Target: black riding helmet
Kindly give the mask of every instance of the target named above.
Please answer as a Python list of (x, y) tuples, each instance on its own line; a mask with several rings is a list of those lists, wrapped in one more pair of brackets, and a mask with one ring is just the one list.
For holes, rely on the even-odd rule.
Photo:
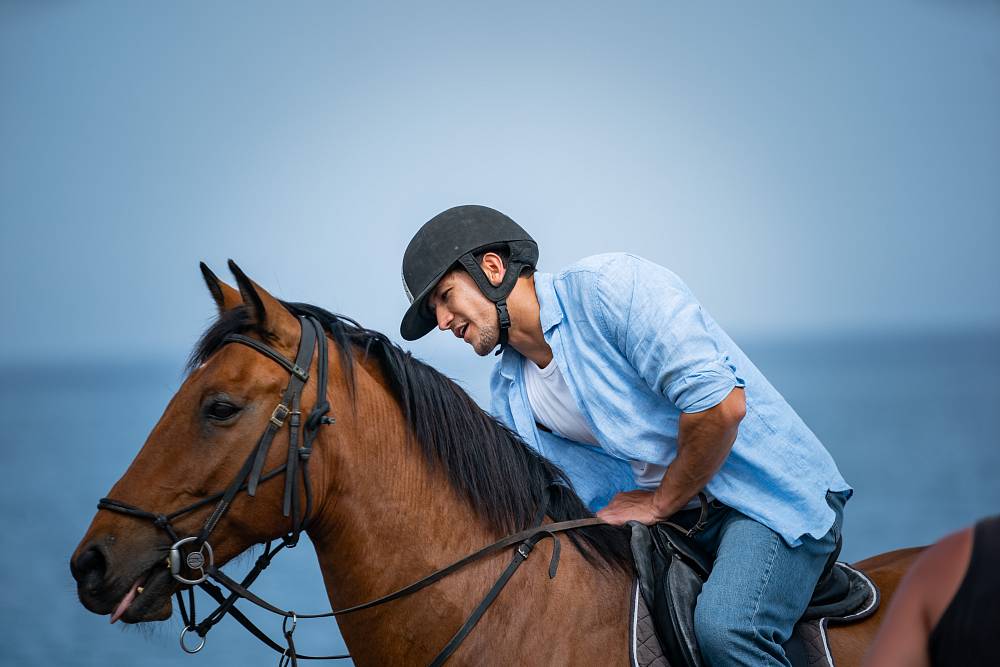
[[(425, 223), (410, 241), (404, 253), (402, 271), (404, 290), (411, 304), (401, 320), (400, 333), (405, 340), (416, 340), (435, 328), (437, 321), (427, 304), (427, 298), (444, 275), (457, 264), (463, 267), (473, 279), (483, 294), (497, 306), (500, 329), (500, 346), (506, 345), (510, 322), (506, 301), (523, 268), (536, 266), (538, 255), (537, 245), (530, 235), (506, 215), (488, 207), (476, 205), (463, 205), (446, 210)], [(485, 275), (474, 256), (476, 252), (500, 244), (507, 244), (510, 254), (504, 278), (500, 285), (494, 286)]]

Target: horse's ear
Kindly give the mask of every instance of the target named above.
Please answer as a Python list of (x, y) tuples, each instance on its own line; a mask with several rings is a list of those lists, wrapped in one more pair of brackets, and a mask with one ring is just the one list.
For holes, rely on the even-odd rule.
[(286, 342), (289, 347), (294, 347), (299, 335), (299, 327), (297, 321), (280, 302), (248, 277), (231, 258), (227, 263), (236, 279), (243, 305), (247, 306), (256, 328), (263, 334), (276, 340)]
[(204, 262), (200, 262), (200, 268), (205, 282), (218, 308), (220, 315), (225, 312), (243, 304), (242, 298), (239, 292), (219, 279)]

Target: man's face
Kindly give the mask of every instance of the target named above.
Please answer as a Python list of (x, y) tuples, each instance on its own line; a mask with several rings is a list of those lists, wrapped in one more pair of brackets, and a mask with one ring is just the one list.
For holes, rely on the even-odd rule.
[(495, 305), (484, 296), (468, 273), (461, 269), (456, 269), (445, 275), (428, 298), (428, 306), (435, 315), (439, 329), (443, 331), (449, 330), (472, 346), (478, 355), (483, 356), (487, 355), (495, 348), (499, 341), (499, 321)]

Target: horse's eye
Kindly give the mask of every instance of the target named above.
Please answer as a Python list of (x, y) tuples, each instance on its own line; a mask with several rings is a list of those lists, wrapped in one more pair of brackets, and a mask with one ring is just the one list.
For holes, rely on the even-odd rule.
[(222, 401), (216, 401), (211, 404), (208, 409), (206, 415), (211, 419), (221, 421), (227, 420), (237, 414), (241, 409), (230, 403)]

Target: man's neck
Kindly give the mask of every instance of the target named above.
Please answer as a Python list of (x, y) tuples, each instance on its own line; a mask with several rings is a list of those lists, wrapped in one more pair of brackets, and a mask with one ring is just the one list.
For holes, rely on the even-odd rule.
[(509, 334), (509, 345), (542, 369), (552, 361), (552, 350), (544, 338), (540, 321), (540, 309), (535, 290), (534, 275), (519, 278), (507, 300), (512, 324)]

